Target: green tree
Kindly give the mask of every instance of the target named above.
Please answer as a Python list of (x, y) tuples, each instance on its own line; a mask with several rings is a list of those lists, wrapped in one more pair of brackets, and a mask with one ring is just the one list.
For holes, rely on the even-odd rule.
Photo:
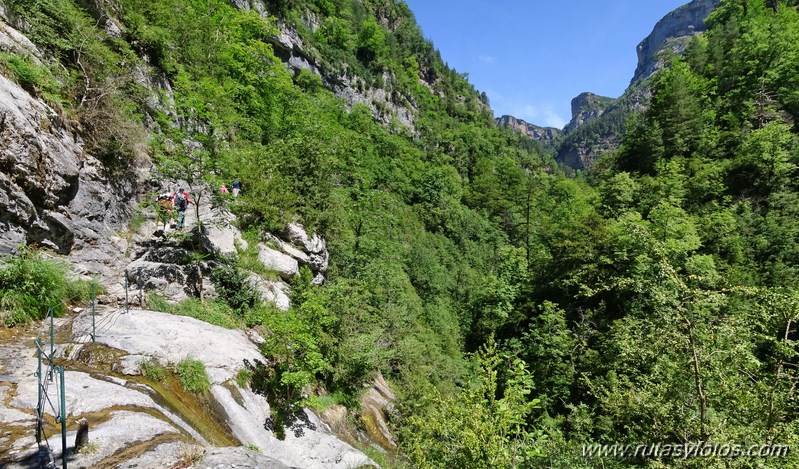
[[(446, 396), (433, 388), (426, 397), (426, 412), (410, 417), (401, 444), (416, 466), (422, 468), (457, 467), (482, 468), (505, 468), (522, 467), (534, 463), (541, 453), (537, 446), (543, 437), (529, 425), (539, 404), (538, 400), (529, 398), (533, 387), (532, 378), (523, 361), (498, 355), (493, 342), (489, 342), (476, 356), (479, 369), (474, 386), (463, 389), (453, 396)], [(499, 383), (498, 372), (505, 359), (508, 379), (503, 383)]]

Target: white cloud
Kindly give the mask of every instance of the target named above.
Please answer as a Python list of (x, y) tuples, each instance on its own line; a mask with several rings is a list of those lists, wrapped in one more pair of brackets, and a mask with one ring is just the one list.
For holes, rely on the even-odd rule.
[(544, 118), (543, 125), (549, 127), (553, 127), (561, 129), (569, 122), (551, 110), (547, 110), (544, 114)]
[(495, 62), (495, 58), (492, 56), (485, 55), (481, 55), (477, 57), (477, 60), (485, 64), (492, 64)]
[(523, 105), (518, 105), (511, 111), (514, 116), (518, 118), (522, 119), (530, 123), (535, 123), (536, 119), (540, 116), (540, 112), (536, 106), (529, 104), (525, 104)]
[(507, 97), (494, 90), (486, 90), (486, 93), (489, 98), (491, 106), (497, 116), (508, 114), (532, 124), (547, 127), (552, 127), (561, 129), (570, 121), (560, 116), (549, 103), (539, 105), (523, 101), (517, 97)]

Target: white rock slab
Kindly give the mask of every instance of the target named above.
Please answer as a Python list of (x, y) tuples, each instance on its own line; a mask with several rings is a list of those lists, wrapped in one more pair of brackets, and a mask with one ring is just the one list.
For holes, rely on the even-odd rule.
[[(188, 357), (194, 358), (203, 362), (213, 383), (219, 384), (234, 378), (243, 365), (244, 360), (263, 359), (256, 345), (249, 341), (245, 333), (239, 330), (230, 330), (203, 322), (194, 318), (144, 310), (131, 309), (128, 313), (119, 314), (113, 321), (113, 326), (97, 334), (96, 341), (107, 346), (123, 350), (130, 354), (151, 356), (164, 363), (176, 363)], [(76, 319), (74, 328), (79, 330), (91, 325), (91, 316), (83, 313)]]
[[(89, 441), (97, 451), (71, 454), (76, 432), (67, 432), (69, 467), (102, 467), (97, 464), (119, 451), (134, 444), (145, 442), (165, 434), (173, 434), (176, 440), (182, 437), (175, 427), (157, 418), (144, 413), (127, 411), (118, 411), (113, 413), (111, 419), (94, 427), (90, 426), (89, 435)], [(58, 434), (48, 439), (49, 446), (53, 449), (54, 457), (57, 463), (61, 461), (61, 436)]]

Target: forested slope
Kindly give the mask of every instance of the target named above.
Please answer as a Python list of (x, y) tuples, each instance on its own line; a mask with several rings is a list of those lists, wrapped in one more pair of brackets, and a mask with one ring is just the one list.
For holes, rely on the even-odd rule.
[[(326, 286), (311, 285), (309, 278), (295, 283), (291, 311), (246, 315), (248, 321), (274, 331), (285, 343), (263, 350), (275, 368), (263, 383), (276, 396), (299, 396), (302, 388), (324, 389), (350, 405), (366, 380), (379, 370), (395, 385), (400, 401), (393, 422), (406, 463), (421, 467), (785, 467), (798, 463), (793, 452), (786, 458), (587, 458), (581, 450), (584, 442), (797, 444), (795, 412), (798, 238), (796, 173), (799, 100), (799, 18), (796, 1), (724, 0), (709, 20), (709, 31), (693, 39), (686, 57), (658, 75), (650, 109), (635, 119), (618, 152), (599, 164), (587, 180), (566, 178), (528, 139), (495, 128), (486, 100), (425, 41), (405, 3), (393, 0), (284, 0), (255, 5), (219, 0), (127, 0), (83, 2), (68, 0), (3, 0), (20, 27), (55, 62), (51, 65), (7, 52), (0, 57), (3, 72), (59, 110), (106, 166), (124, 172), (135, 158), (150, 157), (161, 172), (212, 184), (239, 178), (246, 190), (231, 208), (254, 238), (295, 218), (326, 236), (332, 259)], [(392, 101), (413, 110), (413, 127), (397, 122), (377, 104), (347, 106), (326, 88), (335, 75), (389, 91)], [(307, 70), (291, 74), (273, 51), (273, 39), (286, 24), (298, 31), (322, 77)]]

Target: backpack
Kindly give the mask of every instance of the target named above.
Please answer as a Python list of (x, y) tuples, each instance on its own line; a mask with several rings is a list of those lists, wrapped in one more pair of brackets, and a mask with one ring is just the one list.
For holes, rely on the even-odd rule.
[(174, 203), (175, 207), (179, 210), (185, 210), (187, 206), (187, 200), (185, 194), (177, 193), (174, 198)]

